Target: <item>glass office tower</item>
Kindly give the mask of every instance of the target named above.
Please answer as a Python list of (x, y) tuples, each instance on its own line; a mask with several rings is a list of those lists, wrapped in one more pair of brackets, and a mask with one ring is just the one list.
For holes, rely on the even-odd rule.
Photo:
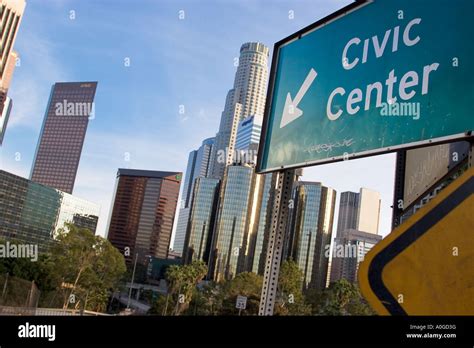
[(334, 240), (334, 249), (332, 257), (331, 274), (330, 281), (335, 282), (341, 279), (345, 279), (356, 284), (357, 280), (357, 274), (359, 266), (370, 249), (378, 243), (382, 238), (382, 236), (353, 229), (347, 229), (338, 237)]
[(290, 256), (298, 265), (303, 274), (303, 282), (304, 288), (317, 288), (321, 289), (325, 288), (328, 271), (328, 264), (329, 258), (325, 256), (326, 246), (330, 244), (331, 239), (334, 215), (336, 192), (332, 189), (322, 186), (321, 183), (300, 181), (295, 184), (294, 201), (294, 214), (290, 240)]
[(182, 254), (184, 248), (191, 207), (193, 196), (193, 189), (195, 181), (198, 177), (208, 177), (210, 161), (210, 157), (215, 138), (208, 138), (203, 141), (199, 149), (191, 151), (189, 154), (186, 172), (182, 192), (180, 209), (179, 210), (178, 218), (173, 247), (173, 251)]
[(252, 238), (251, 267), (252, 272), (263, 275), (267, 252), (269, 233), (270, 233), (273, 205), (275, 195), (276, 179), (277, 175), (273, 174), (266, 174), (262, 176), (264, 181), (262, 196), (258, 219), (258, 225)]
[(263, 183), (263, 176), (255, 174), (253, 166), (243, 165), (230, 165), (226, 169), (220, 193), (217, 221), (211, 250), (210, 267), (210, 274), (215, 280), (230, 279), (239, 273), (250, 270), (250, 259), (253, 252), (251, 240), (258, 223), (258, 212), (260, 208)]
[(108, 229), (108, 238), (112, 244), (122, 252), (129, 250), (130, 254), (124, 253), (127, 262), (131, 262), (137, 252), (141, 258), (149, 256), (166, 259), (168, 255), (171, 236), (181, 181), (182, 172), (172, 172), (126, 169), (118, 169), (116, 186)]
[(53, 239), (56, 232), (63, 228), (65, 223), (71, 223), (81, 228), (87, 228), (95, 234), (99, 215), (100, 207), (95, 204), (60, 191), (31, 181), (4, 171), (0, 169), (0, 239), (13, 240), (29, 244), (38, 244), (40, 252), (46, 250)]
[(187, 264), (195, 260), (202, 260), (208, 263), (214, 225), (214, 221), (217, 205), (219, 193), (219, 179), (199, 177), (195, 181), (191, 208), (190, 213), (189, 222), (187, 226), (186, 241), (183, 256)]

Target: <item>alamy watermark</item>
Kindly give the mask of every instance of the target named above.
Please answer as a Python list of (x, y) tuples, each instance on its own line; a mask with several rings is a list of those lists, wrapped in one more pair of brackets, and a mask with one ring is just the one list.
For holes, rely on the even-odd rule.
[(17, 244), (11, 243), (7, 241), (5, 244), (0, 244), (0, 258), (29, 258), (32, 262), (36, 262), (38, 259), (38, 244)]
[(413, 120), (418, 120), (420, 117), (420, 103), (416, 102), (398, 102), (390, 101), (387, 103), (382, 103), (380, 113), (381, 116), (404, 117), (412, 117)]
[(253, 149), (239, 150), (230, 151), (227, 147), (225, 151), (221, 149), (217, 151), (217, 162), (221, 164), (231, 163), (250, 164), (255, 164), (257, 159), (258, 151)]
[[(356, 244), (342, 244), (336, 243), (332, 251), (332, 258), (356, 258), (360, 257), (357, 246)], [(331, 255), (330, 244), (326, 244), (328, 245), (325, 245), (325, 257), (327, 258), (331, 257)]]
[(62, 102), (55, 103), (55, 116), (87, 116), (91, 120), (95, 118), (95, 102), (69, 102), (66, 98)]

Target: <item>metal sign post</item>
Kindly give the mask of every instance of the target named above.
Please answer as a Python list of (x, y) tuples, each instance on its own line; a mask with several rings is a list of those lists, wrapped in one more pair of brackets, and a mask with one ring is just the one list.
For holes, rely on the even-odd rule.
[(281, 261), (289, 214), (289, 202), (291, 198), (293, 183), (295, 180), (295, 170), (286, 170), (278, 173), (277, 184), (273, 209), (272, 216), (271, 229), (269, 237), (268, 247), (264, 275), (259, 311), (259, 315), (273, 315), (274, 306), (276, 297), (278, 280)]

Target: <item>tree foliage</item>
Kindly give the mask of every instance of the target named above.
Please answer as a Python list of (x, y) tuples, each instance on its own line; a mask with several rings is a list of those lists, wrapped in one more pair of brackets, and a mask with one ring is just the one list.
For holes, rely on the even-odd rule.
[(94, 234), (87, 229), (81, 228), (68, 224), (65, 229), (59, 232), (56, 238), (56, 242), (50, 250), (51, 259), (56, 266), (55, 270), (61, 282), (60, 287), (64, 288), (63, 295), (63, 308), (69, 308), (70, 305), (80, 309), (81, 303), (83, 308), (99, 311), (105, 310), (109, 294), (117, 286), (117, 282), (126, 271), (124, 256), (107, 240)]
[(49, 251), (40, 255), (37, 262), (24, 258), (0, 259), (0, 273), (6, 273), (16, 277), (35, 282), (41, 292), (40, 305), (49, 307), (58, 305), (58, 294), (63, 308), (88, 309), (98, 311), (104, 311), (111, 291), (116, 288), (121, 277), (126, 271), (125, 262), (122, 254), (105, 239), (95, 235), (87, 229), (77, 227), (71, 224), (66, 224), (65, 228), (59, 231)]
[[(166, 279), (168, 283), (168, 293), (166, 297), (165, 304), (162, 314), (165, 315), (171, 314), (172, 315), (179, 315), (188, 308), (193, 296), (193, 293), (197, 285), (206, 275), (208, 270), (206, 264), (202, 261), (195, 261), (187, 265), (173, 265), (169, 267), (166, 272)], [(171, 304), (174, 308), (170, 308)]]
[(289, 260), (283, 262), (281, 265), (279, 275), (277, 291), (277, 298), (274, 313), (277, 315), (307, 315), (311, 313), (311, 308), (305, 302), (305, 298), (302, 291), (303, 287), (303, 274), (296, 263), (295, 261)]
[(374, 315), (373, 310), (368, 305), (361, 295), (359, 290), (356, 284), (351, 283), (345, 279), (342, 279), (332, 284), (329, 288), (322, 291), (311, 291), (307, 293), (307, 298), (312, 307), (312, 313), (315, 315)]

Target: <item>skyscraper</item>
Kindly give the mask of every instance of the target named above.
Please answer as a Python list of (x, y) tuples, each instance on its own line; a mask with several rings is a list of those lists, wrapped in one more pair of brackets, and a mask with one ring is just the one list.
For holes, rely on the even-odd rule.
[(263, 117), (258, 115), (254, 115), (247, 117), (241, 121), (238, 126), (237, 133), (236, 137), (235, 150), (246, 150), (250, 148), (252, 144), (259, 144), (262, 129)]
[(16, 37), (26, 4), (24, 0), (0, 0), (0, 145), (2, 145), (12, 105), (11, 99), (7, 97), (8, 91), (18, 55), (13, 49)]
[(192, 202), (190, 209), (189, 223), (187, 225), (187, 229), (185, 245), (183, 257), (187, 263), (196, 260), (202, 260), (208, 263), (212, 239), (212, 235), (214, 227), (215, 211), (216, 213), (219, 193), (219, 186), (220, 180), (211, 178), (199, 177), (195, 181)]
[(38, 244), (40, 251), (45, 251), (53, 240), (54, 234), (64, 227), (64, 223), (70, 223), (82, 228), (88, 228), (91, 232), (95, 233), (99, 215), (100, 207), (95, 204), (60, 191), (31, 181), (4, 171), (0, 169), (0, 239), (14, 240), (26, 243)]
[(346, 229), (353, 229), (376, 234), (378, 233), (381, 200), (378, 192), (365, 188), (361, 188), (359, 193), (351, 192), (350, 191), (341, 193), (339, 209), (337, 233), (337, 237), (341, 236)]
[(378, 234), (381, 200), (378, 192), (365, 188), (361, 188), (359, 193), (351, 192), (345, 192), (341, 194), (339, 212), (337, 233), (332, 250), (330, 270), (330, 281), (334, 282), (342, 278), (352, 281), (356, 280), (358, 266), (366, 252), (382, 238)]
[(11, 59), (15, 59), (10, 54), (12, 50), (17, 34), (22, 17), (26, 4), (24, 0), (0, 0), (0, 34), (1, 32), (0, 41), (0, 85), (2, 85), (8, 72), (7, 68)]
[(276, 174), (272, 173), (262, 175), (263, 185), (261, 204), (258, 213), (258, 225), (251, 237), (250, 259), (251, 269), (248, 271), (263, 275), (267, 252), (269, 235), (270, 233), (271, 223), (276, 183)]
[(353, 229), (347, 229), (338, 237), (334, 240), (331, 268), (330, 281), (335, 282), (341, 279), (345, 279), (351, 282), (357, 282), (357, 274), (360, 262), (362, 262), (365, 256), (370, 249), (383, 238), (379, 235), (360, 231)]
[(187, 166), (182, 193), (181, 204), (179, 211), (178, 220), (176, 228), (173, 250), (178, 253), (182, 253), (185, 241), (193, 195), (193, 188), (196, 179), (200, 177), (208, 177), (209, 173), (210, 157), (212, 149), (214, 145), (215, 138), (208, 138), (203, 141), (201, 146), (196, 150), (194, 150), (189, 153)]
[(0, 100), (1, 105), (0, 109), (2, 109), (1, 113), (0, 114), (0, 146), (2, 145), (7, 126), (11, 111), (12, 107), (12, 102), (11, 98), (7, 97), (5, 93), (5, 99), (2, 103)]
[(52, 89), (37, 147), (31, 174), (31, 179), (36, 182), (53, 187), (65, 192), (72, 193), (77, 172), (89, 119), (94, 113), (94, 98), (98, 82), (68, 82), (66, 83), (56, 83)]
[(342, 192), (340, 196), (337, 231), (336, 236), (337, 237), (341, 236), (343, 231), (347, 229), (357, 229), (358, 208), (359, 204), (359, 193), (353, 192), (347, 191), (349, 192)]
[(361, 188), (359, 195), (359, 203), (357, 223), (357, 229), (361, 231), (374, 234), (378, 234), (379, 225), (380, 211), (381, 201), (379, 192), (374, 191), (366, 188)]
[(10, 53), (10, 57), (7, 61), (7, 65), (2, 78), (0, 82), (0, 145), (2, 145), (3, 140), (8, 122), (12, 105), (12, 100), (7, 96), (13, 74), (18, 56), (17, 52), (11, 51)]
[(231, 279), (240, 272), (249, 271), (252, 267), (252, 237), (258, 226), (258, 213), (260, 209), (263, 181), (263, 176), (255, 174), (253, 166), (246, 165), (229, 165), (226, 170), (220, 191), (219, 204), (209, 263), (210, 275), (216, 280)]
[(216, 144), (212, 151), (211, 170), (211, 176), (215, 178), (221, 179), (224, 174), (225, 167), (233, 163), (235, 144), (238, 126), (240, 121), (244, 118), (251, 115), (256, 115), (263, 116), (266, 96), (267, 81), (268, 73), (268, 62), (269, 48), (260, 43), (252, 42), (241, 45), (239, 63), (235, 76), (234, 85), (232, 89), (228, 92), (224, 109), (222, 113), (219, 130), (216, 136)]
[(289, 247), (290, 251), (290, 256), (298, 265), (303, 274), (303, 282), (304, 288), (310, 288), (325, 289), (328, 273), (328, 258), (325, 251), (330, 247), (334, 216), (336, 193), (333, 189), (323, 186), (319, 183), (315, 182), (310, 182), (300, 181), (295, 184), (294, 203), (295, 207), (293, 221), (291, 228)]
[(0, 82), (0, 113), (4, 102), (7, 96), (8, 90), (10, 86), (13, 75), (15, 68), (16, 62), (19, 57), (18, 58), (18, 53), (14, 51), (10, 51), (10, 58), (8, 59), (6, 68), (4, 72), (2, 80)]
[(110, 219), (108, 226), (108, 240), (124, 254), (127, 262), (131, 261), (137, 252), (141, 258), (148, 256), (163, 258), (167, 258), (180, 187), (182, 173), (144, 170), (124, 169), (118, 169), (117, 179)]

